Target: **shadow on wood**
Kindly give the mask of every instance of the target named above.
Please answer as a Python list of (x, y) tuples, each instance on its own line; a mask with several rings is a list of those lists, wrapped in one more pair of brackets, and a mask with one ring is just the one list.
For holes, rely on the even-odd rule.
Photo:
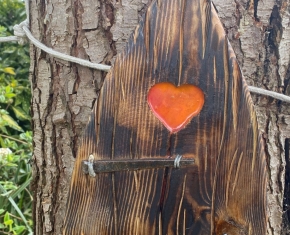
[[(63, 234), (111, 234), (170, 234), (266, 235), (266, 164), (262, 140), (258, 130), (256, 117), (250, 95), (237, 63), (235, 56), (212, 4), (205, 0), (160, 0), (152, 2), (143, 20), (136, 29), (126, 46), (125, 51), (118, 56), (114, 66), (107, 76), (92, 114), (79, 149), (72, 180)], [(154, 84), (167, 81), (176, 85), (191, 84), (198, 86), (205, 93), (205, 103), (199, 115), (193, 118), (187, 127), (172, 135), (153, 114), (147, 103), (147, 93)], [(173, 157), (181, 155), (185, 158), (194, 158), (195, 162), (193, 166), (177, 169), (166, 167), (162, 168), (102, 173), (92, 177), (82, 173), (81, 162), (87, 160), (90, 154), (94, 155), (96, 160), (122, 159), (165, 158), (169, 155)]]

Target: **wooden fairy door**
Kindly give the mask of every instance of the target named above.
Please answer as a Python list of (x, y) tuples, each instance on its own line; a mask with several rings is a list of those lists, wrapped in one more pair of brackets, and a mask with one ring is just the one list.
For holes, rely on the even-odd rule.
[[(125, 49), (117, 58), (113, 67), (106, 78), (84, 134), (78, 153), (71, 183), (64, 230), (63, 234), (127, 235), (132, 234), (149, 235), (153, 234), (236, 235), (266, 235), (266, 164), (262, 140), (259, 132), (255, 113), (247, 85), (241, 74), (235, 55), (229, 43), (212, 3), (206, 0), (157, 0), (152, 2), (144, 17), (129, 40)], [(173, 84), (165, 87), (164, 92), (174, 92), (186, 84), (193, 85), (201, 90), (204, 101), (197, 113), (191, 116), (177, 129), (170, 128), (169, 120), (163, 120), (150, 101), (149, 93), (152, 88), (165, 82)], [(96, 173), (94, 177), (84, 173), (83, 161), (94, 160)], [(180, 156), (183, 162), (194, 160), (192, 164), (176, 167), (176, 162), (170, 167), (170, 161)], [(127, 168), (123, 169), (110, 166), (108, 171), (97, 170), (98, 164), (107, 166), (110, 162)], [(170, 111), (168, 115), (178, 117), (182, 116), (181, 111)], [(160, 159), (168, 160), (168, 165), (160, 165)], [(157, 101), (163, 94), (161, 88), (157, 96)], [(132, 164), (145, 162), (134, 169)], [(180, 107), (188, 106), (180, 99)], [(151, 164), (148, 168), (146, 162), (151, 160)]]

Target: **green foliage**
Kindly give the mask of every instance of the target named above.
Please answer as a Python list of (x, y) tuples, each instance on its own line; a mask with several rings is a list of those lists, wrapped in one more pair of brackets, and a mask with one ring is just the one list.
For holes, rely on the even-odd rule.
[[(30, 83), (28, 79), (29, 69), (29, 50), (28, 45), (22, 47), (16, 43), (0, 43), (0, 234), (27, 234), (31, 232), (32, 220), (32, 213), (31, 209), (32, 203), (32, 197), (29, 188), (29, 184), (31, 180), (31, 171), (29, 162), (32, 154), (32, 136), (30, 120), (30, 102), (31, 96)], [(0, 0), (0, 36), (9, 36), (13, 34), (13, 25), (19, 23), (25, 19), (25, 13), (24, 2), (17, 0)]]

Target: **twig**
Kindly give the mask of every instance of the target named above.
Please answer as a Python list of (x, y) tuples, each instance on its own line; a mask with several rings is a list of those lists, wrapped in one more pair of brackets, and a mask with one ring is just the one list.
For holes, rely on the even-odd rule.
[(0, 135), (2, 137), (8, 138), (21, 143), (24, 144), (29, 144), (27, 142), (20, 140), (17, 139), (10, 136), (5, 135), (1, 134)]

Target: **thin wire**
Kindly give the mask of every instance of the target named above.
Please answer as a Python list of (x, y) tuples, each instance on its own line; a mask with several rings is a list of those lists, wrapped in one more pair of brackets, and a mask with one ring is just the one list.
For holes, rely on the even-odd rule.
[(283, 94), (282, 94), (275, 92), (267, 90), (264, 89), (251, 86), (248, 86), (250, 92), (259, 94), (275, 98), (276, 99), (290, 103), (290, 97)]
[(18, 24), (13, 27), (15, 36), (5, 37), (0, 38), (0, 42), (17, 41), (21, 43), (22, 44), (24, 44), (26, 37), (37, 47), (46, 52), (52, 55), (56, 58), (71, 62), (95, 69), (107, 72), (110, 70), (111, 66), (101, 64), (93, 63), (87, 60), (82, 59), (68, 55), (58, 52), (48, 47), (41, 43), (36, 39), (34, 38), (29, 29), (29, 1), (25, 0), (25, 5), (27, 17), (27, 19), (22, 22), (18, 25)]
[(89, 174), (91, 177), (95, 177), (96, 175), (94, 171), (93, 162), (94, 164), (94, 156), (92, 154), (89, 156), (88, 163), (88, 170)]
[(0, 37), (0, 42), (14, 42), (12, 41), (18, 42), (19, 40), (20, 39), (16, 36), (9, 36), (7, 37)]
[[(19, 24), (14, 26), (14, 36), (4, 37), (0, 37), (0, 42), (13, 42), (18, 41), (22, 45), (25, 41), (26, 37), (37, 47), (51, 55), (57, 58), (74, 63), (79, 64), (83, 66), (107, 72), (110, 70), (111, 66), (95, 63), (93, 63), (87, 60), (82, 59), (61, 53), (54, 50), (48, 47), (41, 43), (36, 39), (34, 38), (29, 29), (29, 0), (25, 0), (25, 4), (27, 19)], [(279, 93), (251, 86), (248, 86), (250, 92), (275, 98), (285, 102), (290, 103), (290, 97)]]
[(58, 52), (48, 47), (41, 43), (33, 37), (29, 30), (26, 26), (23, 26), (23, 29), (27, 36), (30, 40), (35, 46), (52, 55), (57, 58), (67, 61), (79, 64), (83, 66), (89, 67), (95, 69), (101, 70), (107, 72), (110, 70), (111, 66), (100, 64), (90, 62), (90, 61), (78, 58), (68, 55)]
[(180, 168), (180, 161), (182, 157), (182, 155), (177, 155), (174, 161), (174, 168)]
[(25, 42), (26, 37), (37, 47), (46, 52), (52, 55), (56, 58), (75, 63), (88, 67), (99, 70), (107, 72), (110, 70), (111, 66), (101, 64), (93, 63), (87, 60), (82, 59), (68, 55), (58, 52), (48, 47), (41, 43), (36, 39), (33, 36), (28, 28), (28, 21), (26, 18), (26, 20), (22, 22), (18, 25), (18, 24), (13, 27), (15, 36), (4, 37), (0, 37), (0, 42), (18, 41), (20, 44), (24, 44)]
[(27, 22), (30, 22), (29, 15), (30, 15), (29, 10), (29, 0), (25, 0), (25, 6), (26, 14), (26, 18)]

